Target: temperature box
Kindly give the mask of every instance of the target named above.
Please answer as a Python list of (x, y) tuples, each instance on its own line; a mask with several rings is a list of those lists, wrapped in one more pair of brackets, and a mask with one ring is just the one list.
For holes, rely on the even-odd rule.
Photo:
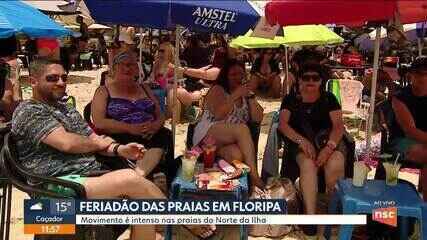
[(75, 201), (72, 199), (30, 199), (28, 200), (24, 200), (24, 234), (75, 234)]

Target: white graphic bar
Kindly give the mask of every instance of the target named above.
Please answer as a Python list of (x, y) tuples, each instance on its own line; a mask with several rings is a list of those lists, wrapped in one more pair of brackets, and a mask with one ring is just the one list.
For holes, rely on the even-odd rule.
[(184, 215), (99, 215), (77, 214), (76, 217), (76, 224), (81, 225), (101, 225), (105, 224), (112, 225), (128, 224), (135, 225), (141, 224), (172, 225), (190, 224), (194, 225), (203, 224), (228, 225), (257, 224), (280, 225), (366, 225), (367, 219), (366, 215), (253, 215)]

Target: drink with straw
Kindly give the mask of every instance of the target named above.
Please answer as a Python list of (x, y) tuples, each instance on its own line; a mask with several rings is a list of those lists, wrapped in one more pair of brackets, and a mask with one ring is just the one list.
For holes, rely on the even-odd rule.
[(353, 180), (352, 182), (354, 186), (359, 187), (363, 187), (364, 184), (366, 179), (367, 179), (368, 172), (370, 171), (369, 167), (362, 161), (355, 161), (354, 163), (353, 176)]
[(393, 163), (389, 162), (384, 162), (383, 165), (385, 169), (386, 173), (386, 184), (390, 186), (394, 186), (397, 185), (398, 181), (398, 176), (401, 165), (402, 164), (397, 163), (398, 160), (400, 156), (400, 154), (398, 154), (395, 161)]
[(214, 145), (208, 144), (203, 147), (204, 152), (203, 157), (204, 167), (207, 168), (212, 168), (214, 163), (215, 157), (216, 146)]
[(353, 177), (352, 181), (353, 185), (357, 187), (361, 187), (363, 186), (366, 179), (367, 179), (367, 175), (370, 170), (370, 169), (366, 164), (364, 161), (359, 161), (359, 159), (357, 153), (355, 153), (355, 159), (353, 171)]
[(203, 152), (203, 159), (204, 167), (207, 168), (212, 168), (214, 163), (215, 157), (216, 147), (214, 138), (208, 137), (204, 139)]
[(190, 151), (186, 151), (183, 157), (182, 157), (181, 176), (185, 181), (192, 181), (193, 179), (195, 167), (196, 161), (197, 163), (197, 156)]

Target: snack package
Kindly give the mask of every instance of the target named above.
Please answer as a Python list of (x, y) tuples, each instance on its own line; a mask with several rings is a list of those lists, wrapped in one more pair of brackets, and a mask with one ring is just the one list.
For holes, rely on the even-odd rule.
[(228, 174), (227, 175), (227, 180), (239, 178), (240, 176), (244, 174), (244, 170), (242, 169), (238, 169), (232, 173)]
[(207, 186), (207, 190), (214, 190), (227, 191), (231, 191), (240, 184), (238, 180), (226, 180), (224, 181), (210, 181), (208, 185)]
[(199, 189), (208, 190), (230, 191), (234, 190), (234, 188), (238, 186), (240, 181), (236, 180), (226, 180), (227, 176), (224, 173), (220, 172), (207, 172), (209, 173), (204, 173), (197, 175), (196, 180), (197, 178), (197, 186)]
[(231, 174), (235, 172), (237, 170), (234, 167), (223, 159), (219, 160), (218, 164), (219, 168), (227, 174)]
[(232, 163), (237, 169), (241, 169), (247, 172), (250, 172), (250, 167), (245, 164), (242, 162), (238, 160), (233, 160)]

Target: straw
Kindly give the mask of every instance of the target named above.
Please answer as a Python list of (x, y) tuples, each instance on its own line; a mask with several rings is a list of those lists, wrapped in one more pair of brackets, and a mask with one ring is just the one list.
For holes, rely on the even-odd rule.
[(394, 165), (396, 165), (398, 160), (400, 156), (400, 153), (398, 153), (396, 158), (394, 162)]

